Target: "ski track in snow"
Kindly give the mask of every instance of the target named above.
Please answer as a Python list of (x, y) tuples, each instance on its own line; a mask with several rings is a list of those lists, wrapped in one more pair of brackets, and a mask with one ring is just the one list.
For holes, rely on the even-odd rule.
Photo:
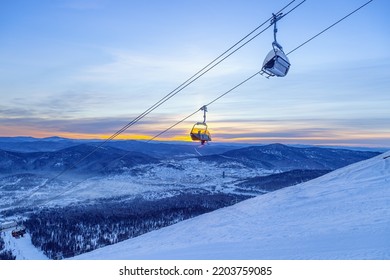
[(389, 153), (345, 167), (305, 183), (270, 193), (206, 214), (179, 223), (138, 237), (75, 257), (74, 259), (390, 259), (390, 158), (384, 159)]

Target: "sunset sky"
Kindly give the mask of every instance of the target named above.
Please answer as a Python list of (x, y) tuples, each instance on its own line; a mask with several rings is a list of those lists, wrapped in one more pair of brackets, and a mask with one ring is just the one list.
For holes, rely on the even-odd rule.
[[(0, 136), (27, 136), (40, 137), (59, 136), (73, 138), (106, 138), (132, 120), (230, 47), (290, 1), (242, 0), (39, 0), (0, 0)], [(390, 147), (390, 0), (375, 0), (364, 8), (304, 46), (289, 55), (291, 67), (287, 77), (267, 79), (257, 76), (211, 105), (206, 117), (214, 142), (282, 143), (293, 144), (372, 146)], [(271, 27), (233, 55), (122, 134), (120, 138), (149, 139), (206, 104), (260, 70), (265, 57), (272, 47), (273, 33)], [(365, 0), (341, 1), (308, 0), (278, 23), (278, 40), (286, 53), (368, 1)], [(161, 136), (158, 140), (190, 140), (189, 131), (194, 123), (203, 119), (200, 112)]]

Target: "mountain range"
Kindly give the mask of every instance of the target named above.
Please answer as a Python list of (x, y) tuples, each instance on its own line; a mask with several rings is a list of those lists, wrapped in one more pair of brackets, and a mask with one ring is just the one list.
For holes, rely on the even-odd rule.
[[(255, 195), (302, 182), (349, 164), (375, 156), (378, 152), (310, 147), (295, 147), (278, 144), (238, 147), (234, 145), (216, 145), (211, 151), (209, 146), (200, 148), (196, 145), (149, 143), (134, 141), (120, 141), (101, 146), (101, 142), (82, 140), (71, 140), (59, 138), (40, 139), (28, 138), (6, 139), (0, 140), (0, 205), (11, 205), (17, 201), (23, 205), (28, 202), (35, 204), (35, 197), (41, 200), (51, 200), (53, 196), (67, 192), (67, 197), (56, 200), (62, 205), (66, 201), (82, 201), (87, 199), (128, 195), (136, 195), (153, 192), (162, 196), (175, 190), (204, 189), (215, 192), (231, 192)], [(21, 151), (33, 146), (40, 152), (26, 152), (10, 150), (4, 150), (10, 143), (19, 143)], [(63, 143), (52, 151), (42, 151), (49, 146), (51, 150), (55, 146), (46, 143)], [(263, 181), (271, 179), (276, 182), (266, 187)], [(201, 150), (205, 155), (201, 156), (193, 150)], [(152, 156), (155, 149), (159, 151), (156, 156)], [(1, 195), (1, 191), (7, 191), (7, 196)], [(206, 155), (216, 150), (220, 153)], [(295, 170), (294, 175), (286, 172)], [(270, 175), (274, 176), (266, 179)]]
[(131, 151), (131, 152), (111, 147), (102, 147), (98, 148), (90, 144), (77, 144), (77, 145), (54, 151), (48, 152), (17, 152), (0, 150), (0, 172), (3, 174), (12, 174), (30, 172), (42, 174), (60, 172), (64, 170), (76, 171), (84, 174), (107, 173), (119, 171), (122, 167), (132, 167), (140, 164), (155, 163), (159, 161), (152, 157), (142, 153)]
[[(257, 196), (264, 195), (311, 180), (343, 167), (378, 156), (380, 152), (301, 146), (289, 146), (280, 144), (258, 145), (237, 145), (213, 144), (200, 147), (196, 144), (180, 143), (148, 143), (136, 141), (116, 141), (105, 143), (95, 140), (77, 140), (58, 138), (40, 139), (22, 138), (0, 138), (0, 214), (7, 217), (24, 217), (35, 246), (39, 246), (49, 258), (61, 258), (74, 256), (89, 250), (99, 248), (165, 226)], [(49, 229), (59, 227), (68, 228), (69, 241), (59, 232), (52, 233)], [(72, 224), (66, 223), (75, 219), (81, 228), (75, 229)], [(139, 209), (140, 214), (127, 216), (135, 209)], [(41, 227), (40, 221), (46, 221), (43, 225), (51, 225)], [(89, 217), (101, 217), (94, 220)]]

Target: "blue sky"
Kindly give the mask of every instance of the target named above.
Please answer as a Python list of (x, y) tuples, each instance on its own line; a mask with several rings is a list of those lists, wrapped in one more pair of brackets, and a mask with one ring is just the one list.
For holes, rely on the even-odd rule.
[[(290, 1), (234, 0), (143, 1), (139, 0), (43, 0), (37, 1), (15, 0), (0, 0), (0, 136), (28, 135), (38, 137), (57, 135), (66, 137), (101, 138), (109, 136), (179, 85)], [(388, 14), (390, 3), (386, 0), (375, 0), (369, 5), (306, 45), (289, 55), (292, 66), (287, 77), (268, 79), (256, 77), (209, 107), (208, 122), (214, 141), (222, 141), (267, 143), (274, 142), (329, 145), (390, 146), (390, 57), (388, 49), (390, 21)], [(271, 49), (273, 38), (272, 28), (268, 30), (127, 131), (123, 136), (129, 138), (150, 138), (260, 70), (264, 58)], [(308, 0), (278, 23), (278, 40), (283, 46), (286, 53), (367, 1)], [(194, 122), (203, 120), (200, 113), (163, 135), (162, 140), (189, 140), (188, 132)]]

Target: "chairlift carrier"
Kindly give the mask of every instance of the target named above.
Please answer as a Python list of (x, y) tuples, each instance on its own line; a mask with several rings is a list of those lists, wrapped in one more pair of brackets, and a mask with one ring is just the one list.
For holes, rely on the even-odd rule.
[(204, 113), (203, 118), (203, 122), (199, 122), (195, 123), (191, 130), (190, 135), (192, 140), (195, 141), (200, 141), (203, 146), (206, 142), (211, 141), (211, 136), (209, 130), (208, 132), (208, 127), (206, 123), (206, 116), (207, 108), (208, 107), (204, 106), (200, 108)]

